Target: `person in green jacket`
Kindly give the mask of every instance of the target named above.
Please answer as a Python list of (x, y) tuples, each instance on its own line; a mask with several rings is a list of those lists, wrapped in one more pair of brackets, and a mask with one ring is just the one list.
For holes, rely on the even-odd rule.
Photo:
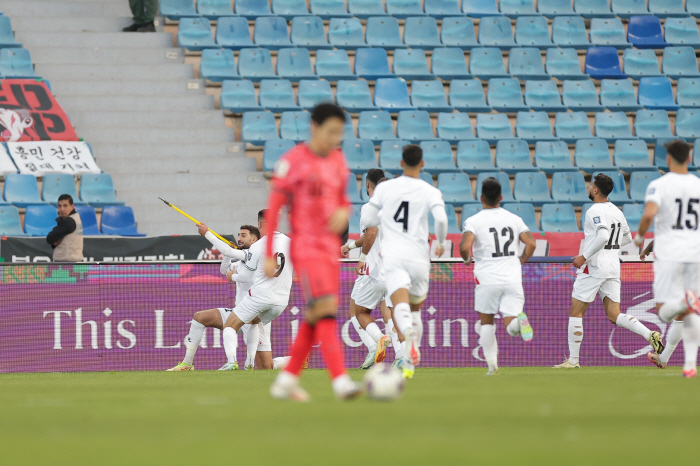
[(157, 13), (158, 5), (158, 0), (129, 0), (129, 4), (134, 18), (134, 23), (130, 26), (123, 28), (123, 32), (155, 32), (154, 19)]

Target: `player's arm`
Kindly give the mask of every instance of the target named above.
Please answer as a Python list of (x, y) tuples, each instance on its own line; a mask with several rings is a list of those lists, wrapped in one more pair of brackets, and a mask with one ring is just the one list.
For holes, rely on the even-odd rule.
[(640, 260), (643, 261), (645, 260), (646, 256), (648, 256), (653, 250), (653, 246), (654, 242), (653, 239), (641, 253), (640, 256)]
[(625, 220), (622, 229), (622, 237), (620, 240), (620, 246), (624, 246), (632, 242), (632, 238), (631, 231), (628, 225)]
[(232, 258), (236, 260), (244, 260), (246, 256), (245, 252), (233, 248), (215, 236), (209, 229), (206, 224), (200, 223), (198, 226), (198, 230), (200, 234), (206, 238), (213, 246), (223, 254), (228, 257)]
[[(267, 226), (269, 232), (274, 233), (277, 228), (280, 211), (289, 201), (292, 192), (293, 178), (290, 174), (291, 163), (284, 157), (278, 161), (275, 167), (274, 176), (272, 180), (272, 188), (268, 200), (267, 209), (265, 215), (265, 219)], [(273, 277), (278, 268), (277, 262), (273, 256), (273, 241), (268, 241), (264, 252), (265, 262), (265, 272), (268, 277)]]
[(647, 201), (645, 205), (644, 211), (641, 219), (639, 225), (638, 231), (634, 241), (637, 246), (641, 246), (644, 240), (644, 236), (652, 225), (654, 218), (658, 211), (658, 204), (654, 202)]
[(472, 260), (472, 256), (471, 254), (473, 243), (475, 239), (475, 235), (470, 231), (464, 231), (460, 244), (460, 254), (463, 259), (465, 264), (469, 264)]
[(231, 273), (229, 278), (230, 282), (252, 282), (254, 275), (254, 269), (250, 269), (247, 264), (243, 264), (243, 266), (238, 268), (237, 273)]
[(523, 253), (520, 257), (521, 264), (524, 264), (534, 253), (536, 246), (536, 242), (530, 231), (523, 231), (519, 237), (521, 242), (525, 243), (525, 249)]
[(443, 256), (448, 227), (448, 220), (445, 208), (444, 203), (433, 205), (431, 210), (435, 223), (435, 232), (437, 240), (437, 249), (436, 251), (438, 256)]
[(230, 269), (230, 266), (232, 262), (232, 258), (225, 256), (221, 263), (220, 270), (221, 274), (226, 276)]
[(593, 239), (586, 248), (581, 255), (574, 257), (572, 264), (577, 268), (582, 267), (587, 260), (603, 248), (607, 244), (610, 239), (610, 232), (608, 228), (601, 224), (597, 230)]

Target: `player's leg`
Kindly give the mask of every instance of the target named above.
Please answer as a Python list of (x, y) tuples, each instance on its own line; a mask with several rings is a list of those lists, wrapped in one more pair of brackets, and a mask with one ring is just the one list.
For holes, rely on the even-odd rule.
[(665, 369), (671, 357), (681, 340), (684, 323), (682, 320), (673, 320), (669, 326), (665, 336), (666, 336), (666, 342), (665, 347), (662, 353), (658, 354), (654, 352), (650, 352), (647, 354), (649, 361), (656, 365), (659, 369)]
[(525, 342), (529, 342), (533, 339), (534, 333), (527, 316), (523, 311), (524, 307), (524, 292), (521, 284), (512, 284), (510, 285), (503, 285), (503, 294), (500, 301), (499, 309), (504, 318), (504, 325), (508, 334), (512, 336), (521, 336)]
[(683, 264), (665, 261), (656, 259), (653, 264), (654, 272), (654, 286), (653, 284), (654, 297), (657, 303), (657, 312), (660, 319), (668, 324), (673, 320), (683, 320), (683, 316), (688, 312), (688, 304), (685, 290), (683, 286), (684, 279), (683, 274)]
[(364, 284), (355, 296), (355, 310), (357, 318), (360, 324), (374, 341), (376, 346), (375, 351), (371, 358), (368, 356), (361, 368), (366, 369), (375, 363), (383, 362), (385, 358), (387, 348), (391, 341), (380, 329), (375, 320), (371, 315), (372, 310), (376, 308), (382, 301), (386, 292), (386, 286), (384, 282), (367, 277)]
[(260, 331), (259, 322), (254, 321), (242, 327), (245, 328), (246, 336), (246, 346), (247, 352), (244, 370), (253, 370), (255, 366), (255, 362), (258, 350), (260, 339)]
[(274, 361), (272, 357), (271, 342), (271, 322), (268, 323), (258, 322), (259, 332), (259, 344), (257, 348), (255, 361), (258, 369), (265, 370), (270, 370), (274, 368)]
[(376, 343), (374, 339), (370, 337), (358, 320), (356, 310), (357, 307), (356, 300), (365, 282), (370, 277), (364, 276), (359, 276), (356, 280), (353, 286), (353, 289), (351, 293), (350, 310), (351, 323), (360, 337), (361, 340), (368, 350), (368, 354), (365, 360), (369, 360), (370, 354), (374, 355), (376, 351)]
[[(403, 358), (402, 339), (404, 338), (399, 333), (394, 324), (392, 317), (392, 311), (393, 303), (391, 303), (389, 296), (384, 298), (386, 299), (381, 302), (381, 311), (385, 324), (385, 334), (390, 337), (395, 354), (394, 362), (391, 366), (395, 367), (399, 367)], [(386, 303), (388, 299), (389, 303)]]
[(474, 295), (474, 308), (477, 312), (479, 316), (481, 325), (480, 331), (479, 344), (482, 348), (483, 353), (488, 367), (487, 375), (494, 375), (498, 374), (498, 364), (497, 359), (498, 353), (498, 349), (495, 331), (494, 316), (498, 311), (502, 293), (501, 287), (497, 285), (476, 285)]
[(193, 360), (196, 352), (200, 344), (205, 328), (210, 327), (221, 329), (223, 323), (222, 314), (230, 312), (229, 309), (222, 308), (220, 309), (212, 309), (195, 312), (193, 319), (190, 323), (190, 329), (188, 334), (185, 339), (185, 346), (186, 352), (183, 361), (176, 366), (166, 371), (173, 371), (194, 370)]
[(223, 341), (225, 353), (227, 357), (227, 363), (219, 370), (230, 370), (237, 369), (238, 365), (237, 360), (237, 351), (238, 341), (237, 332), (242, 328), (245, 323), (253, 320), (262, 311), (260, 303), (254, 302), (251, 297), (247, 296), (232, 310), (223, 326)]
[(560, 369), (579, 368), (579, 360), (580, 348), (584, 333), (583, 324), (583, 317), (586, 311), (598, 292), (601, 281), (586, 274), (578, 274), (573, 286), (572, 297), (572, 302), (569, 313), (568, 332), (568, 337), (569, 357), (561, 364), (553, 366)]
[(696, 263), (685, 263), (683, 273), (683, 283), (688, 299), (688, 303), (689, 309), (683, 319), (684, 323), (682, 333), (685, 361), (684, 359), (683, 376), (691, 378), (697, 376), (697, 362), (698, 350), (700, 343), (700, 302), (698, 302), (697, 291), (700, 287), (700, 264)]

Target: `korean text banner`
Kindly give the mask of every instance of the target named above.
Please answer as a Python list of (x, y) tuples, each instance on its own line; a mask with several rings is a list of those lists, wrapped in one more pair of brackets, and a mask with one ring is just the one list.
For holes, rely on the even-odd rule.
[[(214, 263), (172, 264), (57, 265), (49, 264), (8, 265), (0, 266), (0, 372), (162, 370), (176, 365), (184, 355), (183, 341), (194, 312), (204, 309), (233, 306), (236, 291), (219, 273), (219, 265)], [(436, 263), (432, 265), (430, 294), (422, 312), (424, 326), (422, 367), (484, 367), (483, 354), (478, 342), (477, 316), (473, 309), (474, 280), (472, 268), (459, 263)], [(525, 309), (534, 328), (534, 340), (528, 344), (507, 334), (497, 319), (499, 366), (548, 366), (562, 362), (568, 352), (567, 339), (568, 310), (574, 274), (569, 264), (539, 263), (524, 266)], [(643, 338), (609, 323), (598, 299), (589, 309), (584, 319), (585, 335), (581, 350), (581, 362), (583, 366), (648, 365), (645, 354), (652, 349)], [(657, 318), (651, 290), (652, 265), (647, 263), (627, 263), (622, 265), (622, 309), (653, 329), (665, 334), (668, 327)], [(348, 304), (354, 278), (354, 263), (341, 264), (341, 305), (338, 322), (347, 364), (358, 368), (367, 353), (348, 318)], [(302, 319), (304, 303), (299, 285), (295, 280), (289, 308), (272, 323), (273, 357), (285, 355)], [(226, 361), (220, 331), (209, 328), (194, 361), (198, 370), (216, 369)], [(316, 350), (311, 357), (311, 367), (322, 367), (320, 354)], [(679, 364), (683, 353), (680, 347), (671, 360), (672, 365)], [(245, 347), (240, 336), (239, 363), (245, 359)], [(389, 349), (387, 359), (393, 360), (393, 351)]]
[(80, 141), (71, 142), (65, 141), (38, 141), (36, 142), (14, 142), (6, 143), (9, 153), (21, 174), (29, 174), (40, 177), (50, 173), (60, 173), (74, 175), (78, 175), (91, 173), (98, 174), (102, 172), (95, 162), (88, 144)]

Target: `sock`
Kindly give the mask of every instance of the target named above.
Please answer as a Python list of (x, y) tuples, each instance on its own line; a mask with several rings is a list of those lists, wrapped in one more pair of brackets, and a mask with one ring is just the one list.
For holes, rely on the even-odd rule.
[(205, 328), (205, 326), (198, 322), (192, 319), (190, 329), (188, 334), (185, 339), (186, 353), (183, 362), (187, 364), (192, 364), (193, 362), (194, 356), (198, 348), (202, 338)]
[(682, 335), (685, 357), (684, 370), (697, 369), (697, 361), (698, 347), (700, 343), (700, 315), (693, 313), (684, 317), (684, 323), (682, 331)]
[(273, 358), (273, 369), (275, 370), (279, 370), (283, 369), (287, 366), (289, 361), (292, 358), (288, 356), (284, 356), (286, 357), (281, 357)]
[(616, 325), (623, 328), (627, 329), (643, 337), (648, 341), (651, 335), (651, 331), (634, 317), (627, 314), (620, 313), (616, 320)]
[(260, 328), (259, 324), (254, 324), (256, 325), (251, 325), (247, 332), (247, 339), (246, 343), (247, 349), (247, 356), (246, 360), (245, 367), (255, 366), (255, 359), (259, 342)]
[(682, 332), (684, 325), (684, 321), (673, 320), (671, 323), (669, 328), (666, 333), (666, 343), (664, 351), (660, 354), (660, 359), (663, 363), (667, 364), (680, 341), (682, 336)]
[(395, 353), (395, 359), (403, 359), (403, 352), (402, 348), (401, 343), (398, 337), (398, 333), (395, 330), (393, 319), (389, 319), (386, 323), (388, 336), (390, 336)]
[(353, 326), (360, 337), (363, 343), (367, 348), (370, 353), (376, 351), (376, 343), (374, 339), (360, 326), (359, 322), (354, 315), (351, 320)]
[(573, 317), (569, 317), (568, 332), (569, 356), (569, 361), (573, 364), (579, 363), (579, 356), (580, 348), (583, 337), (583, 331), (582, 318)]
[(314, 328), (305, 321), (300, 324), (298, 333), (296, 338), (292, 345), (290, 355), (291, 353), (290, 359), (284, 371), (294, 376), (299, 376), (305, 361), (311, 352), (311, 348), (314, 343)]
[(497, 361), (498, 349), (495, 333), (495, 325), (491, 324), (482, 324), (479, 342), (482, 348), (488, 367), (489, 371), (494, 371), (498, 369)]
[(235, 330), (231, 327), (226, 327), (223, 331), (223, 339), (224, 347), (227, 358), (227, 362), (232, 364), (237, 362), (237, 357), (236, 352), (238, 340), (237, 334)]
[(413, 327), (417, 332), (418, 336), (418, 342), (419, 346), (422, 339), (423, 333), (423, 325), (421, 317), (421, 312), (420, 310), (416, 312), (411, 312), (411, 315)]
[(379, 341), (384, 335), (381, 331), (376, 323), (377, 322), (372, 322), (367, 325), (366, 329), (365, 329), (367, 333), (374, 341), (378, 343)]
[(658, 315), (663, 322), (669, 323), (681, 313), (687, 311), (687, 304), (684, 298), (678, 300), (665, 303), (659, 308)]
[(393, 314), (395, 326), (405, 335), (407, 330), (413, 328), (413, 321), (412, 321), (410, 305), (407, 303), (399, 303), (395, 305)]
[(352, 381), (348, 374), (344, 373), (336, 377), (332, 381), (332, 386), (334, 393), (338, 394), (343, 392), (347, 389), (348, 385), (352, 385)]
[(520, 333), (520, 326), (519, 322), (517, 318), (513, 318), (506, 328), (507, 333), (511, 336), (518, 336)]
[(322, 318), (316, 323), (314, 335), (320, 343), (320, 348), (325, 362), (332, 379), (334, 379), (346, 373), (344, 364), (343, 353), (336, 332), (336, 322), (335, 318)]

